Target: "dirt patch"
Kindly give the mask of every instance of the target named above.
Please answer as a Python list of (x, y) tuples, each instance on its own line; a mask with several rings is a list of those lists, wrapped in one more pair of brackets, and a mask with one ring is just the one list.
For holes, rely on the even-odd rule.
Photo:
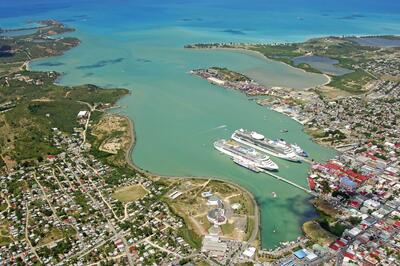
[(310, 238), (314, 241), (321, 245), (327, 245), (331, 243), (336, 240), (336, 237), (321, 227), (317, 222), (313, 221), (309, 221), (305, 223), (304, 223), (302, 227), (304, 233)]
[(120, 116), (112, 114), (110, 114), (102, 117), (98, 124), (93, 128), (92, 134), (96, 136), (101, 142), (99, 150), (113, 154), (117, 154), (120, 150), (124, 150), (128, 148), (130, 142), (130, 138), (128, 122), (125, 117)]
[(315, 207), (316, 208), (327, 215), (331, 217), (335, 217), (340, 214), (338, 210), (333, 207), (330, 203), (324, 200), (318, 199), (316, 199), (312, 201), (312, 203)]
[(54, 100), (44, 97), (41, 98), (31, 100), (33, 101), (31, 102), (53, 102)]
[(335, 99), (343, 97), (351, 96), (352, 94), (352, 93), (342, 90), (338, 89), (328, 86), (323, 86), (319, 88), (318, 89), (318, 93), (322, 95), (324, 98), (331, 99)]

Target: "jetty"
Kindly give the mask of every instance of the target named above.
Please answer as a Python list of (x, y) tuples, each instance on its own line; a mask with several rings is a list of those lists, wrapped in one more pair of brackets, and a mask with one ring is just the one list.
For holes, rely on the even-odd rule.
[(317, 196), (317, 193), (311, 190), (297, 184), (285, 178), (268, 171), (264, 170), (263, 172), (277, 179), (278, 180), (282, 181), (291, 185), (306, 192), (307, 193), (315, 197)]

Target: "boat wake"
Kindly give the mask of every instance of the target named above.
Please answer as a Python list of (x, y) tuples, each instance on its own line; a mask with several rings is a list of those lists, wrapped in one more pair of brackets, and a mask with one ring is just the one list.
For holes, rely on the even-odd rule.
[(227, 128), (227, 125), (222, 125), (215, 127), (204, 131), (200, 133), (202, 133), (202, 134), (211, 132), (213, 131)]

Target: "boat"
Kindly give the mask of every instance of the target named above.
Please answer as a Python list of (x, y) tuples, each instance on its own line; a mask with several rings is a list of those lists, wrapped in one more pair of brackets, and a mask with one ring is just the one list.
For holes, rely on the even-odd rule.
[(287, 129), (283, 129), (282, 128), (281, 133), (287, 133), (289, 131)]
[(296, 153), (297, 154), (302, 157), (308, 157), (308, 153), (304, 151), (301, 147), (296, 144), (291, 144), (292, 149), (293, 148)]
[(308, 157), (308, 155), (300, 146), (296, 144), (292, 144), (288, 143), (282, 139), (281, 139), (277, 140), (277, 141), (284, 145), (286, 145), (292, 148), (295, 153), (299, 156), (304, 157)]
[(278, 197), (277, 196), (276, 192), (273, 192), (271, 193), (273, 197), (274, 198)]
[(231, 138), (236, 141), (242, 144), (246, 145), (264, 153), (283, 159), (294, 162), (300, 162), (300, 158), (295, 152), (292, 147), (282, 143), (281, 141), (275, 141), (267, 138), (263, 135), (256, 132), (243, 129), (238, 129), (232, 134)]
[(253, 168), (255, 167), (264, 170), (275, 171), (279, 169), (278, 165), (271, 160), (267, 155), (259, 152), (253, 148), (246, 146), (242, 145), (234, 140), (228, 140), (222, 139), (214, 142), (214, 147), (219, 151), (229, 156), (233, 159), (235, 163), (239, 164), (242, 166), (247, 165), (249, 167)]
[(245, 159), (235, 158), (233, 158), (233, 161), (237, 164), (254, 172), (258, 173), (262, 170), (256, 166), (254, 162)]

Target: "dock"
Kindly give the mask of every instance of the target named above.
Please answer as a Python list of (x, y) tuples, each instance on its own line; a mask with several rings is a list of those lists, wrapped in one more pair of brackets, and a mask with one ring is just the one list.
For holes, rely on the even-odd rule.
[(306, 192), (307, 193), (315, 197), (317, 196), (317, 193), (313, 191), (299, 185), (285, 178), (268, 171), (266, 171), (264, 170), (263, 172), (277, 179), (278, 180), (282, 181), (291, 185)]

